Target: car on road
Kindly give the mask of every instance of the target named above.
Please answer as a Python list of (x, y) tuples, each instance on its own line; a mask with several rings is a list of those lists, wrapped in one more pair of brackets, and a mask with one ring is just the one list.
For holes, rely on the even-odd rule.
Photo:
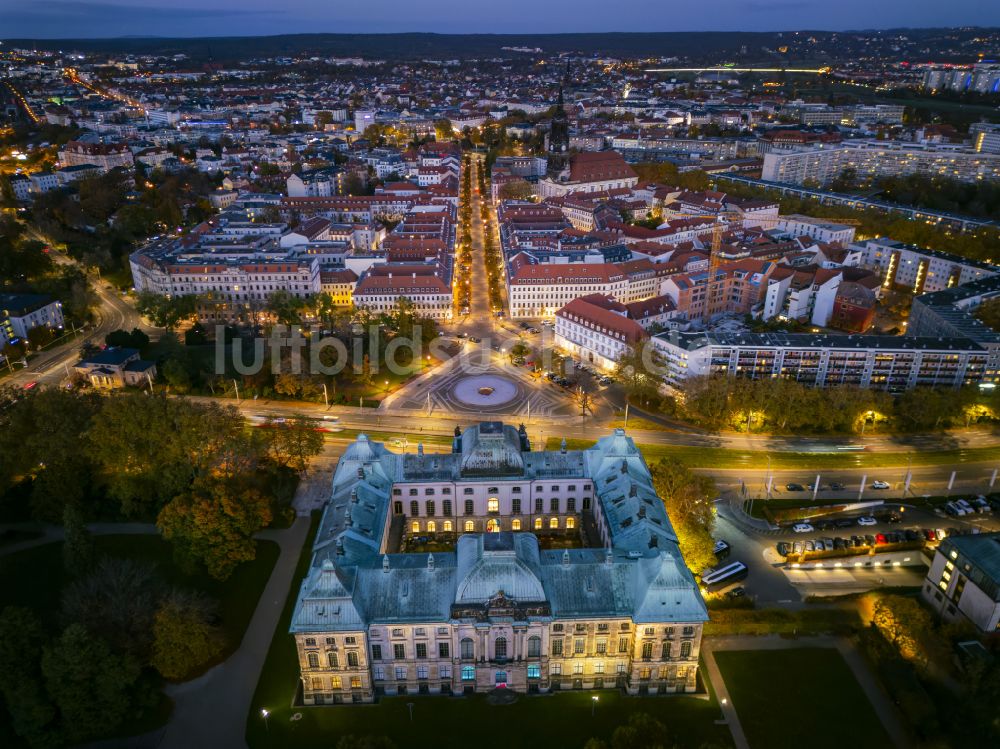
[(879, 480), (874, 480), (871, 485), (871, 488), (877, 490), (886, 490), (890, 488), (890, 484), (887, 482)]
[[(817, 491), (817, 486), (815, 482), (808, 484), (808, 491)], [(819, 491), (824, 491), (830, 488), (826, 485), (820, 484), (818, 488)]]
[(839, 482), (831, 482), (829, 486), (831, 491), (842, 491), (846, 488), (844, 484)]
[(730, 545), (724, 540), (719, 539), (714, 543), (714, 554), (719, 561), (726, 559), (729, 555), (731, 551)]
[(481, 343), (482, 339), (478, 337), (474, 336), (470, 336), (469, 339), (472, 343)]
[(611, 378), (607, 376), (604, 376), (600, 377), (599, 382), (602, 385), (608, 385), (612, 383), (613, 382), (612, 378)]
[(793, 532), (798, 533), (809, 533), (815, 530), (814, 526), (808, 523), (798, 523), (792, 526)]
[(746, 590), (743, 586), (739, 586), (730, 590), (725, 594), (726, 598), (731, 599), (735, 599), (743, 597), (746, 595)]
[(863, 526), (871, 526), (876, 525), (878, 521), (874, 517), (868, 516), (862, 516), (857, 519), (858, 525)]
[(38, 385), (37, 381), (32, 381), (27, 383), (23, 386), (23, 390), (28, 391), (32, 390), (33, 389)]
[(804, 491), (804, 487), (800, 484), (796, 483), (788, 483), (785, 487), (787, 491), (792, 492), (800, 492)]

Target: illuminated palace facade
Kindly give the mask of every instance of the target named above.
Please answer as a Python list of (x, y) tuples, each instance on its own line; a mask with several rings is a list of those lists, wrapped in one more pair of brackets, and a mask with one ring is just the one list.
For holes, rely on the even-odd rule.
[[(631, 439), (618, 429), (585, 451), (532, 451), (525, 430), (486, 421), (456, 434), (450, 454), (395, 453), (361, 435), (342, 455), (334, 475), (332, 490), (315, 542), (311, 566), (301, 586), (290, 629), (297, 643), (304, 705), (365, 703), (383, 694), (457, 694), (504, 688), (527, 693), (566, 689), (622, 688), (632, 695), (695, 691), (702, 626), (708, 617), (696, 583), (684, 563), (662, 502), (655, 492), (648, 467)], [(541, 549), (535, 532), (576, 535), (585, 523), (590, 548)], [(424, 543), (458, 537), (444, 552), (395, 553), (404, 539)]]

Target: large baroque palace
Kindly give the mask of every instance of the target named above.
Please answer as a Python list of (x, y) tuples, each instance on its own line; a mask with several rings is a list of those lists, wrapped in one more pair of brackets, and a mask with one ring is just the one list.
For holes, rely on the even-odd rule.
[[(381, 694), (466, 693), (503, 687), (521, 692), (619, 687), (631, 694), (694, 691), (702, 627), (708, 615), (695, 580), (684, 564), (675, 536), (641, 453), (620, 428), (584, 451), (532, 451), (524, 429), (486, 421), (456, 434), (451, 454), (395, 453), (361, 435), (344, 452), (334, 473), (332, 492), (315, 541), (312, 565), (302, 584), (290, 629), (297, 643), (305, 705), (371, 701)], [(539, 537), (565, 540), (566, 535), (588, 539), (587, 548), (540, 549)], [(432, 542), (450, 551), (395, 553), (401, 546)]]

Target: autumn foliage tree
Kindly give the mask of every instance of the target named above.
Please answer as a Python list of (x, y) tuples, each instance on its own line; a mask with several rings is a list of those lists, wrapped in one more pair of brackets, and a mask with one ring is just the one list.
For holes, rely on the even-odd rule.
[(153, 626), (153, 649), (151, 663), (165, 678), (176, 680), (184, 678), (214, 658), (223, 650), (224, 638), (219, 628), (212, 623), (213, 609), (211, 602), (203, 596), (175, 589), (166, 594), (155, 615)]
[(678, 538), (679, 546), (687, 565), (696, 575), (717, 564), (712, 535), (714, 520), (712, 501), (715, 491), (714, 482), (709, 478), (695, 474), (680, 460), (668, 457), (663, 458), (653, 465), (651, 470), (654, 487), (663, 501), (670, 521)]
[(221, 580), (227, 579), (239, 563), (255, 559), (254, 534), (268, 525), (272, 517), (270, 501), (256, 489), (237, 479), (228, 480), (211, 477), (196, 481), (192, 487), (169, 502), (160, 512), (157, 519), (157, 525), (164, 537), (173, 542), (178, 563), (189, 568), (202, 563), (212, 577)]

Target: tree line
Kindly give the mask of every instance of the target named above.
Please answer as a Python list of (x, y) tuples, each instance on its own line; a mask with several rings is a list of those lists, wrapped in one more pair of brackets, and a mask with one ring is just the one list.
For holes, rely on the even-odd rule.
[(226, 579), (240, 562), (255, 558), (253, 535), (277, 517), (288, 518), (297, 475), (322, 448), (324, 438), (310, 418), (298, 417), (285, 424), (252, 430), (236, 408), (135, 392), (101, 396), (92, 393), (47, 389), (7, 398), (0, 416), (0, 466), (3, 480), (0, 510), (8, 518), (29, 518), (50, 523), (61, 523), (68, 508), (87, 519), (154, 520), (165, 538), (172, 542), (177, 563), (187, 570), (204, 569), (216, 579)]

